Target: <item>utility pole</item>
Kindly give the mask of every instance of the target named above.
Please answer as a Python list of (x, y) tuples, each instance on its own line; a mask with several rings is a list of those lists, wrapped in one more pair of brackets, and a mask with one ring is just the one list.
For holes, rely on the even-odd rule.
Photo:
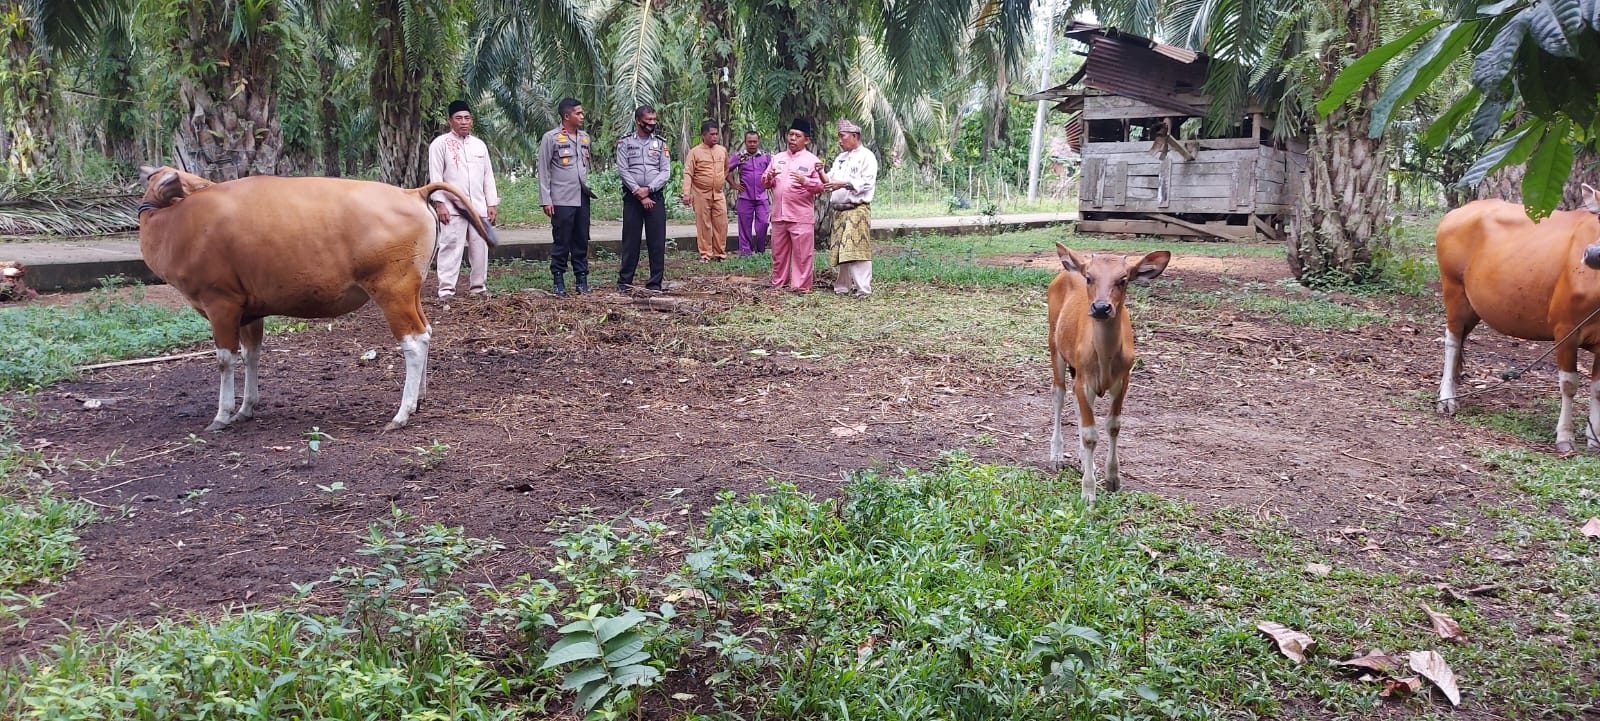
[[(1029, 162), (1029, 176), (1027, 198), (1029, 204), (1037, 203), (1042, 141), (1047, 110), (1047, 101), (1040, 100), (1037, 106), (1032, 132)], [(1042, 91), (1048, 89), (1049, 75), (1053, 62), (1056, 38), (1054, 27), (1054, 3), (1050, 0), (1045, 0), (1043, 9), (1045, 17), (1046, 37), (1045, 51), (1041, 63), (1040, 76), (1038, 90)]]

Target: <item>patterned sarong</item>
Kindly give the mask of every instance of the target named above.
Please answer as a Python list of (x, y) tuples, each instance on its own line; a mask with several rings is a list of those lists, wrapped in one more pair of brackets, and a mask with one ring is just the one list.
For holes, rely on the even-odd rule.
[(871, 260), (871, 239), (870, 206), (862, 205), (853, 209), (834, 212), (832, 220), (831, 255), (831, 265), (837, 266), (843, 263), (866, 260)]

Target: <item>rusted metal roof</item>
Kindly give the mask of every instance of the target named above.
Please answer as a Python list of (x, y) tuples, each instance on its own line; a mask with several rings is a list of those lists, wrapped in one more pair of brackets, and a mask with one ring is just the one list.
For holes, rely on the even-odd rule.
[(1193, 63), (1208, 60), (1207, 56), (1187, 48), (1161, 43), (1151, 39), (1122, 31), (1118, 29), (1084, 21), (1073, 21), (1063, 30), (1062, 35), (1089, 44), (1089, 38), (1096, 35), (1113, 39), (1129, 44), (1140, 46), (1182, 63)]
[(1180, 95), (1198, 94), (1205, 81), (1210, 58), (1203, 54), (1092, 23), (1074, 21), (1064, 30), (1063, 35), (1087, 44), (1089, 48), (1083, 68), (1066, 83), (1022, 98), (1026, 100), (1062, 100), (1079, 92), (1078, 85), (1132, 98), (1189, 115), (1205, 115), (1205, 109), (1192, 106), (1180, 99)]

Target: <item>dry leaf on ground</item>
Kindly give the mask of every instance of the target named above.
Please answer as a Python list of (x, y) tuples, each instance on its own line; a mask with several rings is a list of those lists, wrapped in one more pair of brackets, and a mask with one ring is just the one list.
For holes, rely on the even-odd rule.
[(1304, 566), (1305, 571), (1313, 575), (1320, 577), (1327, 577), (1331, 572), (1331, 567), (1325, 564), (1317, 563), (1309, 563)]
[(1441, 655), (1434, 651), (1428, 651), (1412, 651), (1409, 655), (1409, 667), (1431, 682), (1444, 693), (1453, 706), (1460, 706), (1461, 698), (1454, 673)]
[(1584, 535), (1589, 537), (1600, 538), (1600, 517), (1595, 517), (1590, 519), (1581, 527), (1580, 532)]
[(1400, 694), (1413, 693), (1420, 689), (1423, 681), (1418, 677), (1407, 677), (1405, 678), (1388, 678), (1384, 680), (1384, 687), (1379, 693), (1379, 697), (1386, 698)]
[(1384, 674), (1393, 674), (1404, 666), (1405, 660), (1398, 656), (1385, 654), (1381, 649), (1374, 649), (1366, 655), (1339, 662), (1338, 665), (1362, 668), (1380, 672)]
[(837, 437), (849, 437), (864, 434), (868, 428), (863, 424), (858, 424), (853, 426), (838, 426), (830, 429), (830, 433)]
[(1451, 616), (1433, 610), (1426, 604), (1421, 605), (1432, 622), (1433, 631), (1443, 639), (1450, 640), (1463, 641), (1460, 626)]
[(1297, 663), (1305, 663), (1305, 653), (1316, 642), (1309, 636), (1277, 623), (1268, 621), (1262, 621), (1257, 623), (1257, 629), (1266, 634), (1274, 640), (1281, 653)]

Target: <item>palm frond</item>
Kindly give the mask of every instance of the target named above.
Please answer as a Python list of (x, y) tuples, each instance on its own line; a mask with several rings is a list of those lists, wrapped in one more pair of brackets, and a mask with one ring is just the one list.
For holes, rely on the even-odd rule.
[(138, 223), (135, 211), (139, 195), (109, 195), (73, 197), (60, 194), (63, 188), (48, 192), (27, 194), (9, 199), (0, 198), (0, 236), (30, 236), (51, 235), (70, 236), (99, 235), (137, 231)]
[(654, 103), (660, 77), (660, 23), (652, 0), (629, 0), (632, 10), (618, 23), (618, 42), (612, 62), (612, 112), (610, 131), (618, 136), (632, 126), (633, 110), (639, 106)]

